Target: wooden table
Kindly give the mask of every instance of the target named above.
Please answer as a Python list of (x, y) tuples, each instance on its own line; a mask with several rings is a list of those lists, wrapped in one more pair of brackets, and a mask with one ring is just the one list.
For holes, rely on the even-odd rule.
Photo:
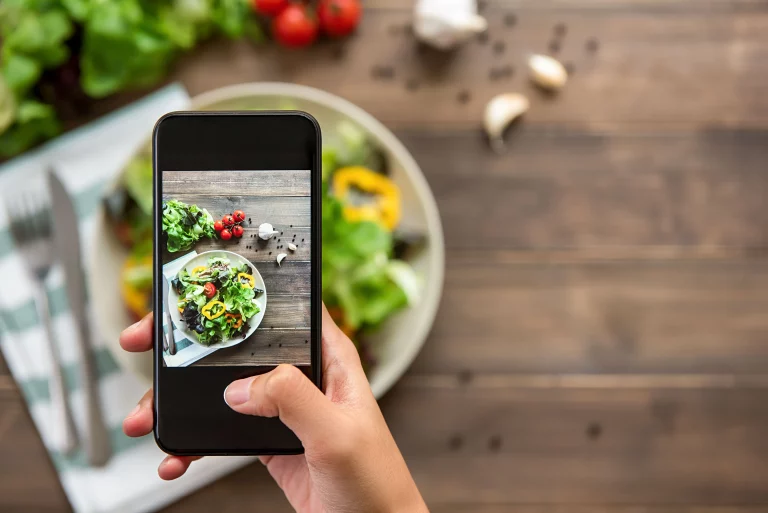
[[(301, 53), (239, 43), (213, 42), (182, 61), (175, 74), (194, 93), (241, 81), (286, 80), (324, 88), (359, 104), (394, 130), (419, 162), (437, 198), (446, 235), (447, 269), (444, 297), (433, 331), (412, 369), (380, 403), (419, 486), (434, 512), (607, 513), (754, 513), (768, 510), (768, 79), (768, 5), (762, 0), (546, 0), (489, 3), (490, 35), (445, 58), (418, 50), (401, 28), (409, 21), (410, 0), (370, 0), (360, 34), (341, 51), (331, 44)], [(60, 511), (66, 503), (53, 473), (11, 381), (5, 373), (0, 378), (0, 509)], [(288, 506), (261, 466), (255, 463), (171, 507), (168, 511), (289, 511)], [(493, 94), (516, 90), (530, 96), (533, 108), (512, 135), (508, 154), (491, 154), (479, 128), (484, 105)], [(559, 56), (574, 67), (570, 85), (556, 98), (539, 94), (525, 80), (524, 57), (531, 51), (547, 51), (557, 24), (565, 26)], [(392, 66), (392, 79), (374, 79), (373, 66)], [(491, 79), (492, 69), (513, 66), (512, 77)], [(585, 49), (590, 37), (599, 41), (596, 53)]]
[[(274, 365), (282, 363), (311, 365), (310, 335), (310, 257), (311, 239), (310, 170), (274, 171), (258, 171), (209, 171), (192, 173), (175, 171), (163, 171), (163, 200), (175, 199), (204, 208), (217, 219), (238, 209), (245, 211), (244, 234), (240, 239), (233, 238), (228, 241), (217, 239), (204, 239), (195, 244), (194, 249), (199, 253), (214, 250), (225, 250), (235, 252), (250, 261), (256, 268), (264, 281), (266, 293), (266, 307), (263, 319), (253, 335), (238, 345), (219, 350), (198, 361), (193, 365)], [(261, 223), (270, 223), (278, 233), (269, 240), (259, 239), (258, 228)], [(165, 252), (165, 262), (177, 258), (181, 254)], [(282, 253), (287, 254), (281, 265), (277, 265), (276, 256)], [(290, 242), (296, 246), (295, 252), (287, 248)]]

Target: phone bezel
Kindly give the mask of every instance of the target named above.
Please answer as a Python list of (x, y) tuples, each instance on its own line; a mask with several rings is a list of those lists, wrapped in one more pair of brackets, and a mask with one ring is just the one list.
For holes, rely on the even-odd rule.
[[(160, 283), (162, 264), (161, 233), (162, 171), (310, 169), (311, 173), (311, 298), (311, 359), (310, 378), (320, 388), (322, 383), (321, 340), (321, 131), (318, 123), (309, 113), (298, 111), (211, 111), (199, 112), (171, 112), (158, 120), (153, 131), (153, 243), (153, 310), (159, 313), (162, 303), (162, 288)], [(156, 316), (153, 329), (155, 354), (154, 363), (154, 406), (155, 412), (154, 437), (159, 447), (167, 453), (178, 455), (264, 455), (297, 454), (304, 452), (300, 442), (280, 420), (246, 416), (234, 412), (223, 402), (223, 388), (232, 380), (268, 371), (271, 367), (201, 367), (167, 368), (162, 363), (162, 316)]]

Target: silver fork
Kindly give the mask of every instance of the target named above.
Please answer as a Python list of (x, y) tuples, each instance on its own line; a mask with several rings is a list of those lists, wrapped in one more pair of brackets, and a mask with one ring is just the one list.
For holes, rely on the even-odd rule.
[(43, 195), (30, 193), (21, 193), (5, 200), (10, 226), (10, 231), (16, 246), (21, 253), (28, 270), (35, 284), (33, 288), (34, 300), (38, 316), (43, 324), (52, 364), (49, 389), (54, 415), (54, 430), (58, 435), (57, 446), (66, 454), (71, 453), (78, 445), (78, 439), (63, 374), (60, 354), (55, 339), (45, 285), (45, 281), (50, 272), (53, 263), (52, 238), (52, 223), (50, 206)]

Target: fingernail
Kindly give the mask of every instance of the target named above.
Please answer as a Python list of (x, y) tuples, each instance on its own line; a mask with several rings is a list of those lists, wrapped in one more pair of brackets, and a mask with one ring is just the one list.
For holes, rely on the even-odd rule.
[(253, 379), (242, 379), (244, 380), (239, 380), (232, 383), (224, 390), (224, 399), (227, 405), (231, 407), (240, 405), (245, 403), (248, 401), (249, 397), (250, 386)]
[(137, 404), (133, 410), (128, 414), (126, 418), (130, 418), (134, 416), (140, 412), (141, 406), (140, 404)]

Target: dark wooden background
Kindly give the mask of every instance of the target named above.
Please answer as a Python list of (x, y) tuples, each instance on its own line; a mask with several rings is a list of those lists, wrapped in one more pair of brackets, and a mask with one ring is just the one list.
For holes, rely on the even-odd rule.
[[(246, 213), (243, 238), (230, 240), (204, 239), (195, 244), (194, 249), (199, 253), (211, 250), (225, 250), (237, 253), (252, 262), (263, 278), (266, 287), (267, 303), (263, 320), (252, 336), (238, 345), (219, 350), (192, 365), (272, 365), (283, 363), (310, 365), (310, 247), (310, 172), (306, 170), (287, 171), (212, 171), (192, 173), (175, 171), (163, 171), (163, 199), (172, 198), (207, 209), (216, 220), (238, 208)], [(258, 238), (258, 228), (261, 223), (270, 223), (279, 234), (266, 241)], [(279, 267), (276, 258), (281, 252), (287, 255)], [(165, 253), (167, 259), (178, 258), (178, 254)], [(293, 242), (297, 251), (288, 250), (287, 244)]]
[[(381, 402), (385, 416), (432, 511), (440, 513), (752, 513), (768, 511), (768, 79), (768, 3), (763, 0), (541, 0), (488, 2), (485, 11), (491, 25), (489, 41), (477, 40), (448, 58), (419, 50), (402, 28), (410, 19), (411, 0), (369, 0), (360, 34), (342, 49), (327, 44), (303, 53), (217, 41), (184, 58), (174, 74), (193, 94), (241, 81), (286, 80), (324, 88), (357, 103), (393, 129), (418, 160), (437, 198), (446, 234), (447, 270), (444, 296), (433, 332), (410, 371)], [(0, 386), (0, 509), (61, 510), (66, 503), (11, 380), (4, 372)], [(289, 511), (287, 504), (260, 464), (254, 464), (181, 501), (168, 511)], [(496, 92), (519, 91), (531, 97), (532, 109), (513, 135), (508, 154), (491, 154), (479, 128), (484, 105)], [(523, 65), (528, 53), (547, 50), (557, 24), (566, 24), (559, 56), (574, 67), (568, 87), (557, 97), (542, 96), (526, 82)], [(513, 77), (491, 80), (492, 68), (514, 66)], [(393, 78), (373, 78), (374, 66), (393, 66)], [(600, 41), (596, 53), (585, 49), (590, 37)], [(470, 92), (466, 104), (457, 100), (463, 90)]]

